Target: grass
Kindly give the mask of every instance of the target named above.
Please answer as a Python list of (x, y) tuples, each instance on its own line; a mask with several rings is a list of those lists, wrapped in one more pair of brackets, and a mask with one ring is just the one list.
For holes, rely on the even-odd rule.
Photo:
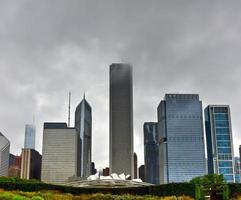
[(12, 191), (11, 192), (2, 190), (0, 190), (0, 200), (194, 200), (194, 199), (187, 196), (175, 197), (177, 196), (167, 197), (148, 196), (144, 196), (124, 195), (120, 195), (102, 194), (98, 193), (89, 195), (85, 194), (79, 195), (77, 196), (70, 194), (59, 193), (58, 191), (50, 191), (32, 192)]

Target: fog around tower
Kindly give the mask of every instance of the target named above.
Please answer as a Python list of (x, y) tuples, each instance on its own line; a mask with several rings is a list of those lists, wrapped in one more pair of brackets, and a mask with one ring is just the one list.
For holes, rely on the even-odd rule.
[(171, 1), (144, 0), (122, 1), (52, 0), (32, 1), (27, 0), (0, 1), (0, 90), (1, 94), (0, 103), (0, 130), (11, 142), (11, 152), (19, 155), (24, 143), (24, 125), (32, 122), (32, 116), (36, 115), (36, 149), (42, 153), (42, 142), (43, 122), (54, 121), (67, 122), (68, 106), (68, 91), (72, 91), (71, 118), (71, 125), (74, 126), (74, 112), (76, 107), (82, 99), (84, 91), (86, 98), (92, 108), (93, 126), (93, 158), (98, 168), (108, 166), (109, 126), (109, 64), (118, 62), (131, 63), (133, 67), (134, 105), (134, 149), (138, 156), (138, 164), (143, 164), (143, 122), (157, 121), (157, 107), (166, 93), (198, 93), (203, 103), (203, 108), (210, 104), (230, 104), (233, 131), (235, 155), (238, 155), (238, 146), (241, 142), (240, 136), (241, 128), (240, 106), (241, 98), (241, 56), (241, 16), (240, 9), (241, 3), (236, 1), (193, 1), (185, 0), (181, 2), (177, 0)]

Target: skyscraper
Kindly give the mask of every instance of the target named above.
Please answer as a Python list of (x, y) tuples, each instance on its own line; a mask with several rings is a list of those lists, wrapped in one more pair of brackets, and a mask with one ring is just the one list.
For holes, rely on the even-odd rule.
[(159, 152), (160, 162), (159, 160), (160, 176), (160, 183), (182, 182), (187, 181), (195, 177), (205, 175), (205, 158), (204, 143), (203, 126), (202, 103), (199, 99), (199, 95), (195, 94), (166, 94), (164, 99), (158, 107), (158, 130)]
[(233, 158), (235, 159), (234, 172), (235, 170), (235, 183), (240, 183), (240, 158), (238, 157)]
[(0, 177), (3, 176), (8, 176), (9, 163), (9, 159), (10, 143), (8, 139), (0, 132)]
[(79, 135), (74, 128), (67, 127), (67, 123), (44, 123), (43, 139), (42, 162), (42, 166), (41, 179), (43, 182), (56, 184), (60, 183), (64, 183), (68, 178), (79, 175), (77, 170), (78, 166), (79, 150), (78, 152)]
[(235, 182), (234, 171), (234, 156), (233, 149), (232, 130), (230, 113), (230, 109), (228, 105), (209, 105), (205, 110), (205, 119), (206, 137), (207, 143), (208, 165), (208, 173), (223, 174), (227, 182)]
[(133, 160), (134, 158), (133, 163), (134, 161), (134, 177), (132, 178), (137, 179), (138, 163), (137, 153), (136, 155), (135, 151), (133, 156), (134, 156)]
[(22, 156), (21, 167), (21, 171), (20, 178), (29, 180), (30, 179), (39, 179), (40, 181), (41, 175), (41, 164), (42, 156), (36, 150), (27, 148), (23, 148), (22, 151), (21, 158)]
[(155, 184), (159, 184), (159, 155), (158, 150), (159, 152), (158, 138), (157, 123), (153, 122), (147, 122), (149, 123), (144, 123), (144, 151), (145, 171), (145, 181), (149, 183)]
[(119, 174), (123, 173), (131, 175), (132, 179), (134, 177), (133, 160), (133, 96), (132, 73), (132, 66), (128, 64), (116, 63), (111, 65), (110, 66), (110, 150), (109, 154), (110, 158), (110, 173), (115, 173)]
[(84, 95), (83, 99), (77, 107), (75, 113), (75, 126), (76, 130), (79, 135), (80, 141), (79, 152), (80, 150), (79, 164), (79, 168), (80, 176), (83, 177), (87, 177), (92, 174), (91, 173), (91, 158), (92, 138), (92, 115), (91, 108), (89, 104), (86, 100)]
[(35, 149), (35, 139), (36, 129), (34, 125), (28, 124), (26, 125), (25, 126), (25, 135), (24, 148)]

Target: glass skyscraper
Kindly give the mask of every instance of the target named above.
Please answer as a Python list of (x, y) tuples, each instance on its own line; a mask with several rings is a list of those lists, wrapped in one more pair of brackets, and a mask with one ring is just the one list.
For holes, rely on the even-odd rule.
[(158, 107), (158, 129), (159, 153), (160, 183), (183, 182), (188, 181), (195, 177), (205, 175), (205, 162), (204, 139), (203, 126), (202, 103), (199, 99), (199, 94), (166, 94), (164, 99)]
[(25, 127), (25, 135), (24, 148), (35, 149), (35, 140), (36, 130), (35, 125), (30, 124), (26, 124)]
[(235, 182), (234, 169), (234, 156), (233, 149), (232, 130), (231, 123), (230, 110), (229, 106), (225, 105), (209, 105), (205, 110), (205, 118), (206, 138), (207, 142), (208, 164), (208, 173), (223, 174), (227, 182)]
[(149, 183), (155, 184), (159, 184), (159, 167), (158, 140), (157, 123), (153, 122), (148, 122), (144, 123), (144, 150), (145, 170), (145, 181)]
[(92, 158), (91, 154), (92, 144), (92, 111), (91, 107), (87, 101), (86, 102), (85, 95), (83, 99), (77, 107), (75, 113), (75, 127), (80, 137), (80, 143), (79, 148), (78, 146), (80, 152), (78, 160), (78, 174), (82, 177), (87, 177), (92, 174), (91, 173), (91, 162)]

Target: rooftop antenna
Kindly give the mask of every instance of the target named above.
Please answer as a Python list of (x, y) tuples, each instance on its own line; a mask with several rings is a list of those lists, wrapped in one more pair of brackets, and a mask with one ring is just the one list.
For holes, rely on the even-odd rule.
[(68, 127), (70, 127), (70, 111), (71, 97), (71, 91), (69, 91), (69, 99), (68, 112)]
[(35, 123), (35, 114), (33, 114), (33, 126)]

